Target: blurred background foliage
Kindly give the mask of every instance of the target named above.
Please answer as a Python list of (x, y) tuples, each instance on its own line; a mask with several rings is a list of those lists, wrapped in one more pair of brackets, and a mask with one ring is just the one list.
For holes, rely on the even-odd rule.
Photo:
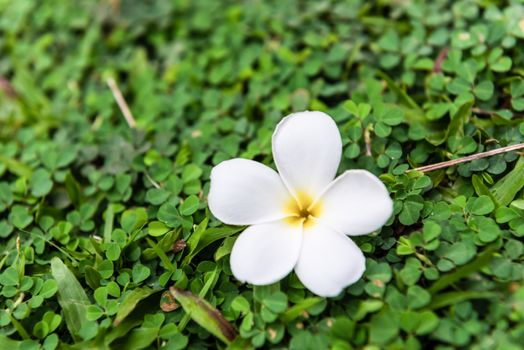
[[(520, 349), (524, 343), (524, 196), (524, 160), (515, 152), (491, 157), (428, 173), (405, 172), (411, 168), (524, 142), (524, 4), (520, 1), (474, 0), (284, 1), (127, 0), (69, 1), (0, 0), (0, 349), (185, 349), (270, 347), (296, 349)], [(205, 209), (211, 167), (231, 157), (252, 158), (272, 166), (270, 139), (275, 125), (286, 114), (306, 109), (326, 111), (335, 118), (343, 136), (344, 155), (340, 170), (363, 167), (381, 176), (395, 199), (395, 214), (380, 233), (355, 239), (369, 260), (364, 278), (335, 299), (320, 299), (307, 292), (294, 275), (266, 288), (239, 284), (232, 276), (227, 259), (239, 228), (221, 225)], [(112, 77), (118, 84), (137, 122), (136, 129), (128, 126), (106, 82)], [(225, 318), (216, 317), (215, 307)]]

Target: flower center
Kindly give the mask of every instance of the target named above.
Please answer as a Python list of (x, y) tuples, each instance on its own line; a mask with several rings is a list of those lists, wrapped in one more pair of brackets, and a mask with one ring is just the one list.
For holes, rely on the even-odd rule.
[(316, 218), (320, 216), (322, 209), (321, 203), (318, 201), (315, 203), (313, 203), (314, 198), (307, 193), (308, 192), (300, 191), (296, 193), (296, 198), (291, 196), (286, 204), (285, 209), (286, 213), (289, 213), (290, 217), (288, 219), (289, 223), (293, 225), (298, 225), (309, 226), (313, 224)]

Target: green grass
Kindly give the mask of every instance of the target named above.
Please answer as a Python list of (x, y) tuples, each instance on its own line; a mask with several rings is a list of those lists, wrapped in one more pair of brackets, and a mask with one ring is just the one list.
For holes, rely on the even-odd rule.
[[(0, 349), (198, 349), (215, 348), (246, 349), (252, 347), (304, 349), (520, 349), (524, 341), (524, 162), (516, 151), (425, 173), (406, 171), (413, 168), (524, 142), (524, 6), (517, 1), (227, 1), (149, 0), (50, 1), (0, 0)], [(355, 239), (368, 260), (365, 276), (337, 298), (321, 299), (308, 292), (293, 274), (272, 286), (254, 287), (234, 280), (229, 265), (229, 253), (241, 228), (224, 225), (211, 216), (206, 203), (211, 168), (223, 160), (242, 156), (273, 166), (270, 135), (282, 116), (304, 109), (325, 111), (335, 119), (343, 137), (343, 157), (339, 172), (354, 168), (365, 168), (382, 178), (395, 202), (395, 215), (379, 233)], [(107, 83), (114, 78), (137, 123), (133, 129), (126, 121)]]

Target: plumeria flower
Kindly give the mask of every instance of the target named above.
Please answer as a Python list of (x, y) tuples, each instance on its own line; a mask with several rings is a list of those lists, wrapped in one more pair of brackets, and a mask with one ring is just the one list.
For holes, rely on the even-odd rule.
[(284, 118), (278, 125), (272, 137), (272, 150), (278, 173), (269, 167), (258, 162), (240, 158), (224, 161), (214, 167), (211, 173), (211, 185), (208, 199), (209, 207), (214, 216), (226, 224), (237, 225), (249, 225), (236, 240), (231, 253), (230, 261), (232, 273), (238, 280), (256, 285), (274, 284), (294, 270), (302, 283), (311, 291), (320, 296), (337, 296), (343, 289), (359, 280), (365, 270), (365, 259), (361, 250), (348, 236), (356, 236), (370, 233), (384, 225), (391, 215), (393, 206), (386, 187), (377, 177), (365, 170), (348, 170), (335, 179), (342, 152), (341, 136), (335, 123), (331, 117), (321, 112), (306, 111), (292, 114)]

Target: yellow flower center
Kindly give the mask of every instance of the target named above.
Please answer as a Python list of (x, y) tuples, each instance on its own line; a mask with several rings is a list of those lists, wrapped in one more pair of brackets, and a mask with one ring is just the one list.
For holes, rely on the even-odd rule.
[(320, 200), (313, 203), (314, 199), (309, 193), (303, 191), (299, 191), (296, 193), (296, 197), (291, 196), (289, 200), (285, 203), (285, 212), (291, 216), (286, 220), (292, 225), (298, 225), (302, 224), (304, 227), (312, 225), (314, 223), (315, 219), (319, 217), (322, 211), (322, 206)]

